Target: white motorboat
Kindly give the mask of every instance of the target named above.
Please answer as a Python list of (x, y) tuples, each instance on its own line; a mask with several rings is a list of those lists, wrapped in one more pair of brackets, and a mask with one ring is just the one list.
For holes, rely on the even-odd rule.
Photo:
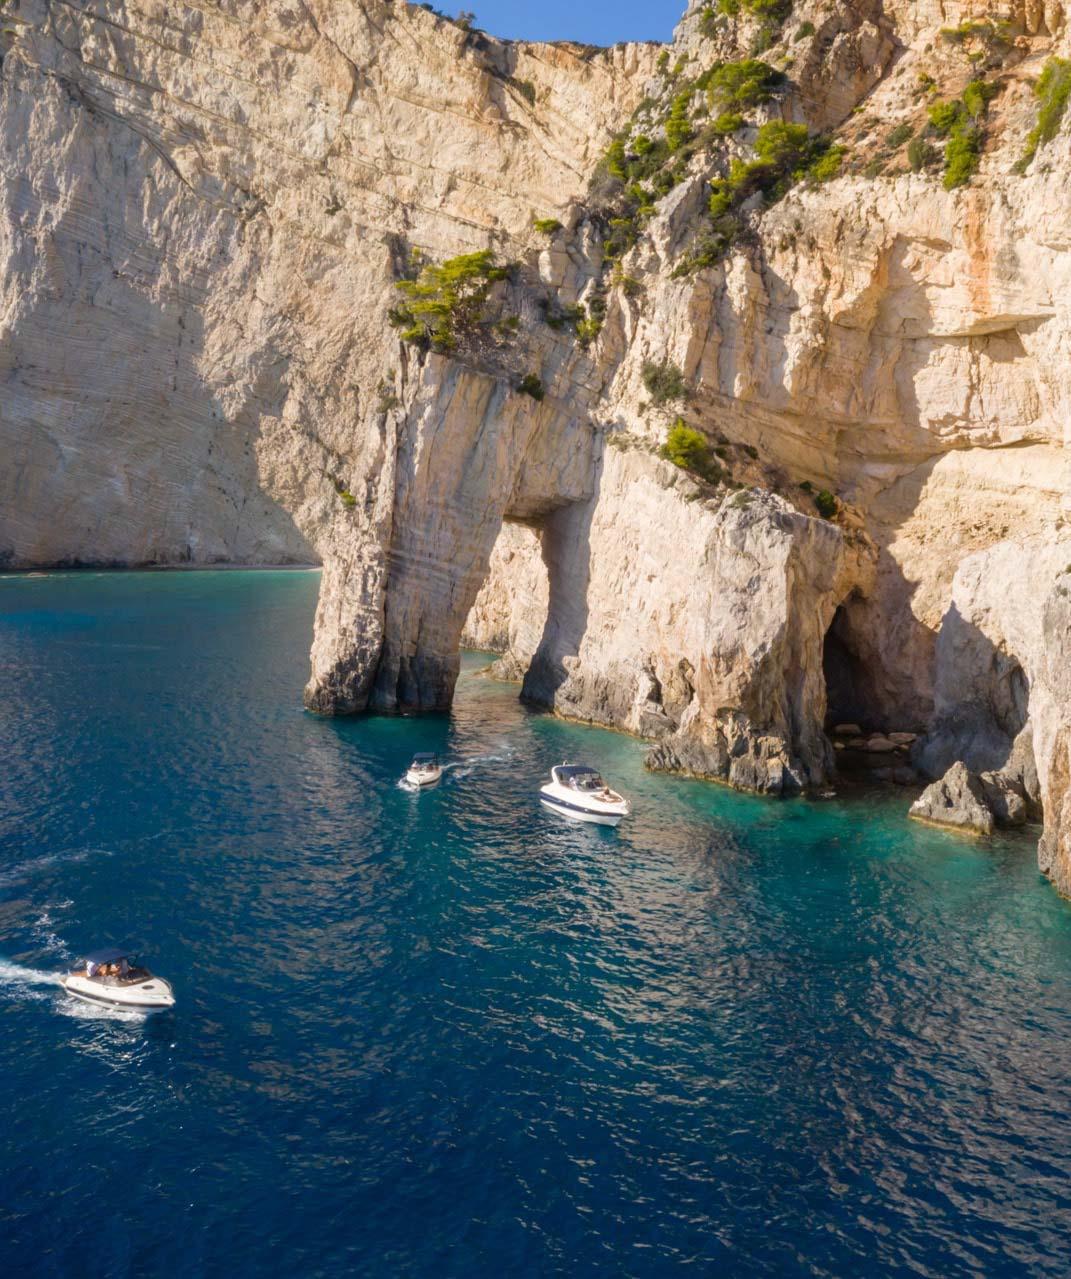
[(87, 954), (83, 967), (71, 971), (62, 981), (62, 986), (70, 995), (93, 1004), (142, 1011), (151, 1011), (173, 1008), (175, 1001), (171, 986), (167, 981), (153, 976), (148, 970), (131, 962), (131, 958), (123, 949), (107, 948)]
[(615, 826), (630, 812), (629, 802), (608, 786), (596, 769), (589, 766), (564, 763), (551, 769), (551, 781), (542, 787), (540, 793), (541, 803), (549, 809), (576, 820)]
[(435, 754), (425, 753), (415, 756), (406, 773), (406, 781), (411, 785), (417, 787), (424, 787), (439, 781), (444, 773), (438, 758)]

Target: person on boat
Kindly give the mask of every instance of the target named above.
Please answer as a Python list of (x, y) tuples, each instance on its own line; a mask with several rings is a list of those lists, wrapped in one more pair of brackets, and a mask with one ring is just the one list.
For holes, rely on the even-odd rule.
[(86, 976), (89, 978), (95, 978), (98, 974), (100, 967), (98, 964), (90, 960), (87, 960), (86, 965)]

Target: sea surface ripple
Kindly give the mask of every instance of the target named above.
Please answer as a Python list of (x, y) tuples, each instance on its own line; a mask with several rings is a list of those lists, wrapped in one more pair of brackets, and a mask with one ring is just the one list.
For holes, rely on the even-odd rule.
[[(961, 840), (906, 822), (901, 793), (782, 804), (644, 772), (639, 743), (530, 713), (470, 655), (451, 716), (322, 721), (299, 706), (318, 579), (301, 573), (65, 574), (0, 580), (0, 1054), (6, 1121), (0, 1136), (0, 1273), (22, 1276), (333, 1276), (742, 1275), (1067, 1276), (1071, 1258), (1071, 909), (1039, 877), (1030, 839)], [(177, 1009), (149, 1019), (91, 1008), (64, 997), (56, 976), (87, 947), (128, 941), (176, 988)], [(564, 823), (536, 803), (538, 781), (564, 757), (593, 761), (634, 800), (635, 815), (616, 832)], [(397, 785), (412, 752), (438, 749), (451, 763), (441, 785), (420, 795)]]

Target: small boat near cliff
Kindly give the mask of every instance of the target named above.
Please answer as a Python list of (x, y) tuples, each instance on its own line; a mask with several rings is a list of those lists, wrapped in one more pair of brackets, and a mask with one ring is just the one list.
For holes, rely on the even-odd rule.
[(417, 787), (425, 787), (439, 781), (443, 774), (443, 768), (436, 754), (422, 753), (415, 756), (406, 773), (406, 781), (411, 785)]
[(615, 826), (630, 813), (629, 802), (606, 783), (596, 769), (586, 765), (564, 763), (551, 769), (551, 780), (540, 789), (540, 800), (545, 807), (571, 819)]
[(104, 1006), (147, 1012), (172, 1008), (175, 1003), (172, 987), (167, 981), (153, 976), (147, 969), (131, 962), (131, 956), (120, 948), (106, 948), (87, 954), (82, 967), (71, 971), (60, 983), (67, 993), (86, 1002)]

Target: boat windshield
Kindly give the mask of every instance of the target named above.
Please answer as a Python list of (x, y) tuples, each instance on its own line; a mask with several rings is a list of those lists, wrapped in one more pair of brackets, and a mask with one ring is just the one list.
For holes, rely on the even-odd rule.
[(130, 962), (126, 956), (109, 952), (98, 952), (94, 955), (87, 956), (85, 967), (87, 977), (96, 979), (119, 978), (126, 978), (132, 970)]
[(598, 773), (591, 772), (581, 774), (572, 778), (572, 784), (577, 790), (584, 791), (599, 791), (606, 788), (606, 784)]

